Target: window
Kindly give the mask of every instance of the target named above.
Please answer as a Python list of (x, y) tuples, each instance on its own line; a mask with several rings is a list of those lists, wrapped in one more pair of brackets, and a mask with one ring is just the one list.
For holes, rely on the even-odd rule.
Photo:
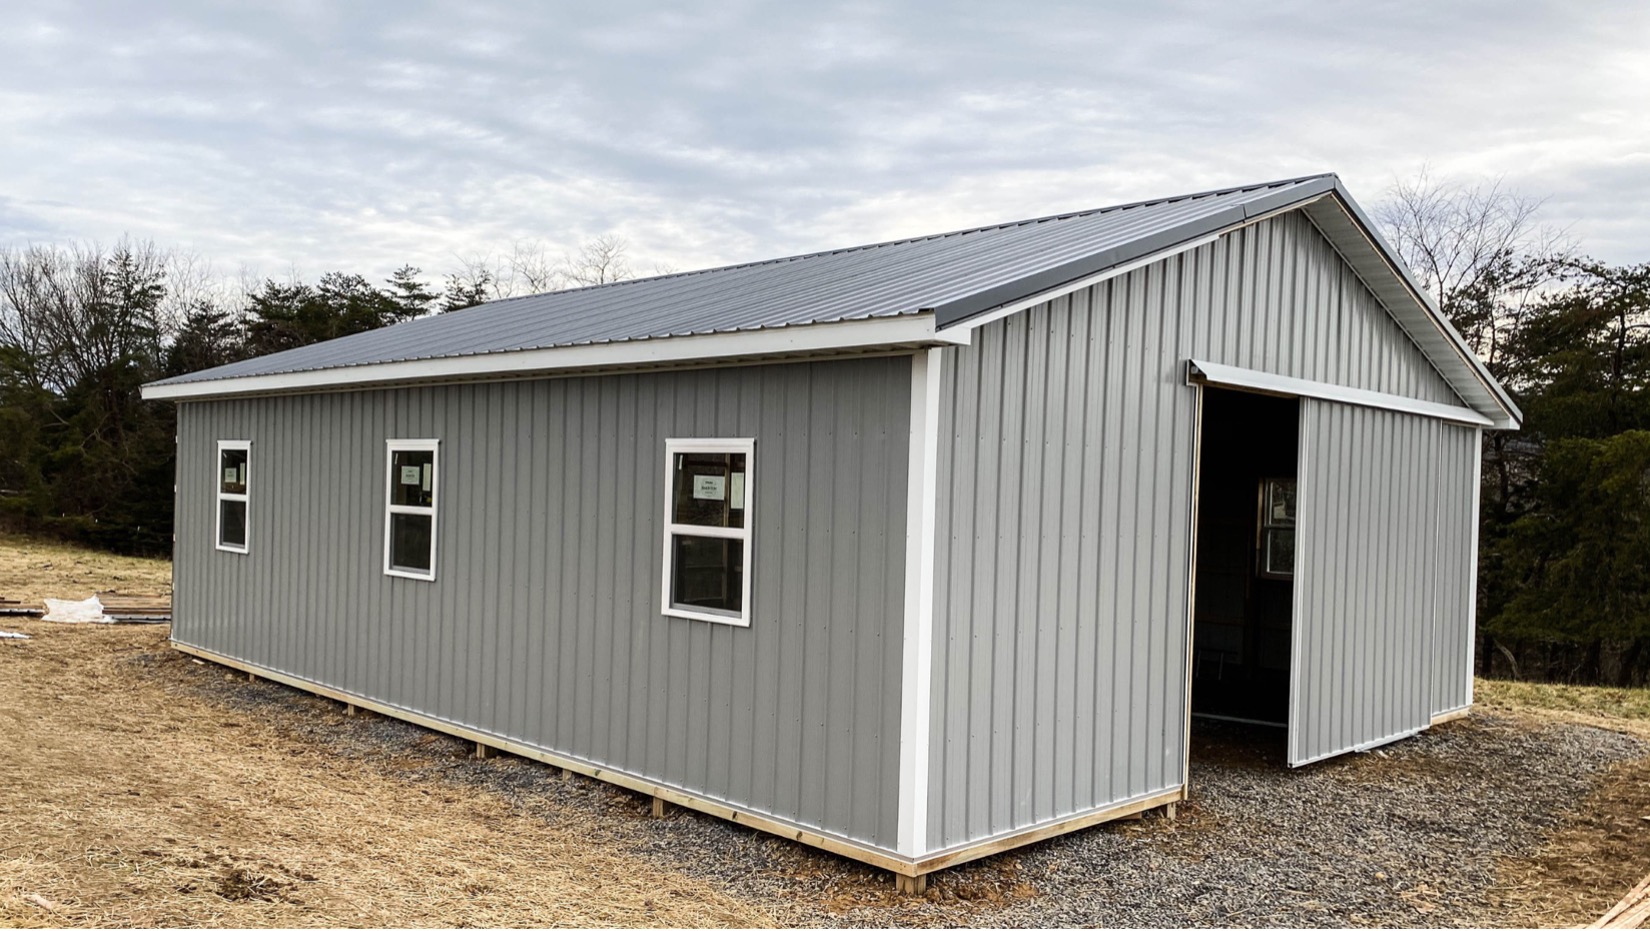
[(217, 532), (216, 545), (219, 550), (243, 554), (248, 553), (248, 524), (250, 440), (220, 440), (217, 444)]
[(666, 441), (666, 502), (662, 610), (665, 615), (744, 626), (749, 626), (750, 576), (750, 533), (753, 497), (752, 470), (754, 439), (670, 439)]
[(1294, 574), (1296, 507), (1296, 482), (1293, 478), (1262, 479), (1260, 492), (1261, 512), (1259, 527), (1259, 573), (1262, 577), (1276, 579), (1292, 579)]
[(438, 440), (411, 440), (393, 439), (387, 441), (387, 493), (385, 571), (388, 575), (424, 580), (434, 580), (438, 481)]

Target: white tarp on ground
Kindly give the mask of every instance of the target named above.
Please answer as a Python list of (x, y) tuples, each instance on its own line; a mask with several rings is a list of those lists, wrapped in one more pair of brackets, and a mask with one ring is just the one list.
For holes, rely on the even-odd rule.
[(31, 639), (29, 635), (19, 632), (9, 631), (0, 629), (0, 639), (13, 639), (26, 640)]
[(46, 611), (43, 620), (73, 623), (111, 623), (112, 619), (106, 617), (103, 612), (103, 606), (99, 598), (95, 595), (83, 601), (72, 601), (48, 598), (44, 600)]

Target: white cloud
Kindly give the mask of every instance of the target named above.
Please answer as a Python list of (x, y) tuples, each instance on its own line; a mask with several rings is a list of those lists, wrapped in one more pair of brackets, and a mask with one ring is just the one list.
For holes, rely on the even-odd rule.
[(1613, 262), (1646, 261), (1650, 222), (1636, 207), (1650, 195), (1650, 125), (1638, 117), (1650, 92), (1650, 67), (1636, 39), (1650, 31), (1650, 11), (1626, 0), (1589, 5), (1585, 15), (1557, 2), (1343, 5), (1303, 2), (1244, 4), (945, 3), (808, 5), (733, 1), (705, 11), (632, 4), (275, 4), (264, 7), (173, 6), (162, 16), (139, 6), (101, 2), (40, 14), (0, 34), (0, 108), (9, 142), (0, 148), (0, 241), (136, 236), (192, 248), (226, 268), (357, 270), (379, 277), (406, 261), (435, 273), (455, 266), (454, 256), (503, 251), (530, 237), (564, 250), (605, 231), (630, 237), (637, 263), (698, 267), (1335, 169), (1366, 203), (1423, 164), (1469, 180), (1500, 177), (1508, 187), (1547, 198), (1546, 219), (1570, 227), (1586, 249)]

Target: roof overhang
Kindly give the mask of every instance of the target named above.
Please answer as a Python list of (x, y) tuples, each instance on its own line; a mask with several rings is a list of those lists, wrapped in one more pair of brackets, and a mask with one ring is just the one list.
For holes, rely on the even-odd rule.
[(366, 364), (312, 370), (143, 386), (143, 399), (185, 401), (251, 396), (385, 388), (416, 384), (472, 382), (623, 370), (753, 363), (867, 352), (914, 349), (968, 341), (967, 332), (938, 333), (932, 313), (918, 313), (851, 321), (807, 324), (738, 331)]
[(1386, 243), (1335, 176), (1324, 176), (1181, 226), (973, 295), (931, 308), (941, 332), (965, 332), (998, 319), (1210, 243), (1231, 232), (1286, 212), (1301, 210), (1322, 233), (1456, 393), (1494, 429), (1519, 429), (1523, 413), (1457, 332), (1390, 245)]

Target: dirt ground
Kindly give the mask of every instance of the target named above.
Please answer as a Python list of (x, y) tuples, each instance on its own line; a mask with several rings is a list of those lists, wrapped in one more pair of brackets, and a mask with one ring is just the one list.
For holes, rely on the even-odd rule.
[[(200, 677), (228, 675), (165, 647), (165, 626), (71, 626), (24, 620), (6, 625), (35, 639), (0, 642), (0, 850), (0, 924), (107, 926), (748, 926), (774, 923), (766, 912), (690, 879), (603, 849), (599, 820), (574, 810), (539, 810), (493, 794), (435, 782), (415, 785), (290, 733), (281, 720), (254, 716), (216, 701), (198, 686)], [(353, 722), (335, 712), (340, 728)]]
[[(191, 659), (167, 647), (165, 626), (69, 626), (7, 618), (0, 626), (32, 635), (29, 641), (0, 640), (0, 926), (758, 926), (780, 924), (1089, 924), (1096, 912), (1074, 909), (1079, 898), (1111, 895), (1086, 871), (1187, 869), (1235, 845), (1194, 801), (1175, 825), (1155, 820), (1117, 825), (941, 874), (927, 902), (895, 896), (886, 874), (693, 813), (650, 821), (645, 800), (587, 779), (565, 782), (528, 760), (468, 760), (463, 742), (388, 719), (345, 716), (336, 704)], [(1615, 764), (1559, 803), (1516, 853), (1491, 861), (1478, 888), (1489, 909), (1432, 921), (1512, 926), (1585, 926), (1650, 869), (1650, 756)], [(1516, 731), (1539, 756), (1562, 728), (1603, 728), (1650, 739), (1650, 695), (1484, 683), (1478, 697), (1490, 723), (1459, 722), (1434, 731), (1440, 736), (1344, 763), (1342, 777), (1295, 772), (1292, 780), (1389, 781), (1420, 765), (1436, 780), (1445, 752)], [(80, 597), (100, 589), (167, 591), (166, 562), (119, 559), (0, 537), (0, 596)], [(1278, 766), (1234, 767), (1233, 792), (1253, 784), (1257, 799), (1276, 791)], [(1193, 921), (1166, 900), (1156, 921)]]

